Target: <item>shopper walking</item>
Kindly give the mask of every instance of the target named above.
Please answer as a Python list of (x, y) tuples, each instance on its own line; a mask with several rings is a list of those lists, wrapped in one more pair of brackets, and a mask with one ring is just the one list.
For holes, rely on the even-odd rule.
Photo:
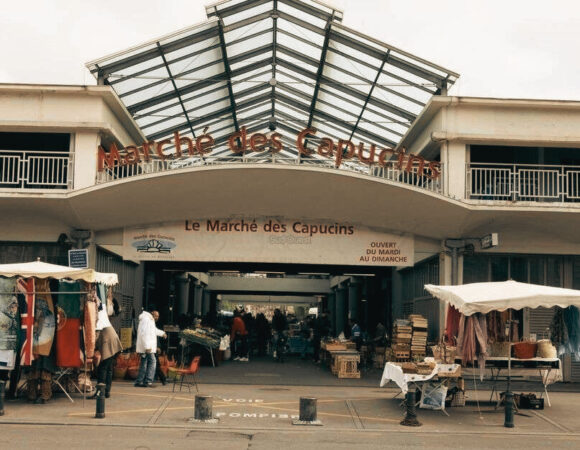
[(157, 351), (157, 336), (167, 337), (166, 333), (156, 327), (155, 323), (159, 318), (159, 311), (154, 311), (150, 312), (143, 311), (139, 317), (139, 323), (137, 335), (136, 351), (140, 354), (141, 358), (138, 376), (134, 386), (139, 387), (153, 387), (153, 380), (155, 375), (156, 361), (155, 355)]
[(231, 345), (234, 351), (234, 360), (245, 362), (249, 362), (247, 347), (247, 332), (246, 327), (239, 310), (234, 311), (234, 317), (232, 325), (231, 333), (230, 337)]

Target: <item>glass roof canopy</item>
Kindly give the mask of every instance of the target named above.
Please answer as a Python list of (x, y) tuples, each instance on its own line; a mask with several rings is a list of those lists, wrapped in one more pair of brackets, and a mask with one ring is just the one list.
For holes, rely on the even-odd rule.
[(273, 129), (283, 135), (282, 155), (297, 157), (296, 138), (301, 130), (311, 127), (318, 129), (317, 138), (309, 138), (306, 145), (313, 150), (323, 136), (350, 140), (354, 143), (375, 144), (378, 148), (395, 147), (432, 95), (443, 93), (458, 79), (458, 74), (402, 51), (342, 25), (342, 12), (317, 0), (225, 0), (206, 7), (207, 21), (122, 52), (88, 63), (87, 67), (100, 83), (111, 85), (149, 140), (172, 139), (176, 130), (181, 136), (198, 137), (209, 127), (208, 132), (216, 141), (212, 156), (233, 157), (227, 145), (227, 138), (243, 126), (251, 133), (269, 134)]

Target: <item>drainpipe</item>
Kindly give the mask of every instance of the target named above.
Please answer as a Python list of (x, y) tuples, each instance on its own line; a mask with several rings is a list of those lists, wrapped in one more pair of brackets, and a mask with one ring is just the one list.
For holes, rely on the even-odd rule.
[(458, 271), (459, 267), (458, 260), (460, 250), (462, 253), (465, 249), (466, 244), (465, 240), (461, 239), (446, 239), (444, 244), (447, 249), (451, 251), (452, 262), (451, 285), (457, 285), (459, 280)]

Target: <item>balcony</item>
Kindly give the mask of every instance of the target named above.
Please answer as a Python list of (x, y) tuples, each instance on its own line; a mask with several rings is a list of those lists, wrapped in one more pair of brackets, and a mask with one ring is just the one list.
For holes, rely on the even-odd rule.
[(230, 166), (238, 164), (273, 165), (287, 165), (305, 167), (315, 167), (361, 174), (417, 187), (434, 193), (443, 194), (444, 168), (442, 164), (439, 170), (440, 176), (434, 179), (425, 175), (419, 176), (417, 172), (417, 164), (415, 164), (413, 170), (408, 172), (405, 170), (396, 168), (393, 161), (384, 167), (377, 165), (367, 165), (352, 161), (344, 161), (338, 169), (332, 160), (324, 159), (288, 157), (283, 157), (272, 154), (257, 156), (250, 156), (245, 154), (240, 157), (206, 156), (202, 158), (188, 158), (180, 161), (172, 160), (160, 160), (153, 156), (150, 161), (141, 161), (136, 164), (121, 166), (110, 169), (106, 169), (97, 173), (96, 184), (108, 183), (116, 180), (129, 178), (181, 169), (206, 166)]
[(67, 152), (24, 151), (16, 150), (0, 150), (0, 189), (21, 190), (66, 190), (72, 188), (73, 174), (73, 157)]
[(548, 165), (512, 164), (468, 163), (466, 173), (466, 198), (476, 200), (496, 201), (566, 203), (580, 203), (580, 166)]

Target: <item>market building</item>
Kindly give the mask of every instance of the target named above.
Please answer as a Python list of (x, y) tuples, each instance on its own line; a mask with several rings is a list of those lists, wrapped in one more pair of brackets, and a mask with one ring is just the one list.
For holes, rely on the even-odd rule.
[[(208, 5), (208, 21), (87, 64), (96, 79), (97, 86), (0, 85), (0, 263), (42, 260), (68, 266), (68, 250), (87, 248), (90, 268), (120, 275), (115, 294), (123, 311), (114, 326), (129, 327), (137, 311), (155, 304), (168, 323), (185, 313), (205, 316), (227, 302), (292, 304), (303, 310), (313, 306), (329, 310), (334, 334), (344, 329), (348, 318), (357, 318), (369, 330), (410, 313), (422, 314), (429, 320), (429, 339), (436, 340), (443, 330), (444, 307), (424, 290), (424, 284), (454, 284), (505, 279), (580, 289), (580, 242), (576, 234), (580, 208), (580, 102), (566, 101), (453, 97), (447, 92), (460, 75), (342, 25), (342, 12), (320, 2), (296, 0), (245, 1)], [(523, 336), (544, 336), (551, 321), (552, 310), (535, 309), (523, 311)], [(564, 379), (580, 381), (580, 364), (564, 360)]]

